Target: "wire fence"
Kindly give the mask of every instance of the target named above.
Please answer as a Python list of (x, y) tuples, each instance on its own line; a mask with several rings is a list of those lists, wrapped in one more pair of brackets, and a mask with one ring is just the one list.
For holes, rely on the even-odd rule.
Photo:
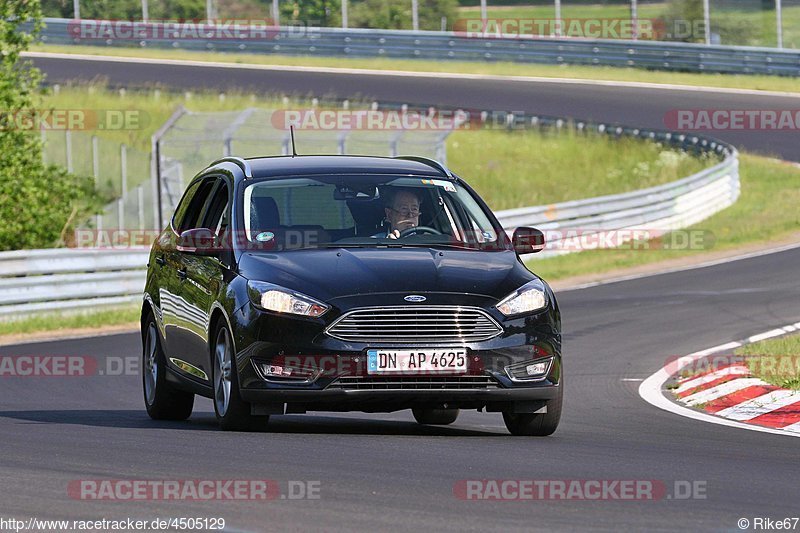
[[(151, 153), (142, 152), (115, 141), (85, 132), (42, 130), (43, 156), (46, 163), (59, 165), (78, 175), (93, 176), (100, 193), (113, 199), (100, 214), (85, 222), (83, 226), (98, 229), (128, 229), (147, 230), (161, 228), (178, 203), (189, 180), (215, 158), (231, 155), (246, 157), (289, 154), (291, 149), (290, 130), (284, 126), (286, 110), (265, 109), (252, 107), (241, 111), (223, 112), (192, 112), (180, 107), (153, 137)], [(297, 144), (303, 154), (336, 154), (392, 156), (413, 154), (446, 161), (446, 140), (451, 130), (413, 131), (398, 129), (382, 131), (371, 129), (337, 129), (324, 130), (306, 129), (298, 132)], [(341, 103), (342, 110), (350, 109), (349, 103)], [(352, 110), (353, 115), (366, 110)]]
[[(378, 6), (362, 0), (335, 0), (318, 7), (278, 0), (257, 0), (245, 3), (216, 2), (207, 0), (205, 7), (197, 3), (183, 9), (181, 15), (185, 20), (254, 21), (285, 27), (318, 27), (420, 30), (456, 30), (475, 20), (491, 25), (525, 21), (536, 36), (624, 38), (670, 41), (690, 41), (716, 44), (800, 48), (800, 29), (797, 24), (800, 11), (798, 0), (710, 0), (694, 2), (675, 0), (551, 0), (524, 3), (517, 0), (462, 0), (459, 7), (443, 2), (420, 3), (416, 0), (393, 0)], [(56, 6), (51, 3), (44, 8), (48, 17), (87, 19), (105, 17), (116, 20), (137, 21), (171, 20), (177, 18), (174, 7), (155, 1), (150, 9), (147, 1), (96, 6), (89, 2), (76, 0)], [(619, 24), (641, 31), (620, 31)], [(614, 27), (601, 21), (615, 21)], [(588, 22), (574, 27), (576, 21)]]

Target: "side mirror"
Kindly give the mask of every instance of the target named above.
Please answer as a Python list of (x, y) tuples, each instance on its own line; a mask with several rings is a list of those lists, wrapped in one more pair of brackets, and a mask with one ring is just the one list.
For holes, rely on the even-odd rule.
[(545, 238), (543, 233), (539, 229), (528, 227), (519, 227), (515, 229), (512, 239), (513, 246), (517, 254), (521, 255), (526, 254), (537, 253), (541, 251), (545, 248)]
[(195, 228), (184, 231), (180, 234), (177, 246), (177, 251), (203, 256), (213, 256), (218, 254), (220, 250), (220, 246), (218, 240), (212, 231), (206, 228)]

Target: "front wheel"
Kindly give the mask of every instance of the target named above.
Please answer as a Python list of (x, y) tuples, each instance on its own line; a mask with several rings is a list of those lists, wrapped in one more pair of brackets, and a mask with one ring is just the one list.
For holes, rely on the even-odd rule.
[(190, 417), (193, 409), (194, 394), (176, 389), (166, 381), (166, 358), (162, 349), (154, 317), (151, 313), (145, 321), (142, 332), (143, 348), (143, 392), (147, 412), (150, 417), (157, 420), (184, 420)]
[(239, 390), (238, 373), (233, 354), (233, 346), (230, 334), (226, 326), (222, 325), (218, 329), (212, 349), (212, 376), (214, 388), (214, 406), (217, 420), (222, 430), (239, 431), (252, 431), (265, 430), (270, 416), (256, 416), (251, 414), (251, 405), (241, 399)]
[(546, 402), (547, 412), (538, 414), (536, 413), (519, 413), (503, 412), (503, 416), (505, 424), (509, 432), (516, 436), (548, 436), (555, 432), (559, 424), (561, 414), (563, 399), (563, 378), (559, 388), (557, 397)]
[(415, 409), (417, 408), (411, 410), (414, 417), (418, 423), (429, 425), (449, 425), (456, 421), (459, 414), (459, 409)]

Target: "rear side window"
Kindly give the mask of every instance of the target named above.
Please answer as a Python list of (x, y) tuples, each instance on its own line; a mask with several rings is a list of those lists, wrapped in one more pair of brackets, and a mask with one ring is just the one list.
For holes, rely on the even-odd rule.
[(218, 185), (208, 206), (203, 222), (202, 227), (212, 230), (216, 235), (220, 235), (223, 231), (228, 229), (229, 223), (228, 189), (226, 184), (221, 178)]
[(179, 234), (180, 233), (195, 228), (200, 227), (201, 219), (206, 203), (210, 200), (210, 196), (215, 183), (215, 178), (208, 178), (195, 183), (190, 186), (180, 203), (173, 219), (173, 225)]

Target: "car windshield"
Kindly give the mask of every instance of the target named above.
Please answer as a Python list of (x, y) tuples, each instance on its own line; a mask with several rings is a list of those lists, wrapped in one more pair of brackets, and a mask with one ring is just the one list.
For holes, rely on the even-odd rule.
[(337, 247), (417, 246), (489, 250), (509, 249), (508, 239), (502, 229), (494, 226), (484, 210), (469, 191), (452, 180), (419, 177), (363, 176), (302, 177), (255, 181), (244, 188), (241, 216), (248, 247), (274, 251)]

